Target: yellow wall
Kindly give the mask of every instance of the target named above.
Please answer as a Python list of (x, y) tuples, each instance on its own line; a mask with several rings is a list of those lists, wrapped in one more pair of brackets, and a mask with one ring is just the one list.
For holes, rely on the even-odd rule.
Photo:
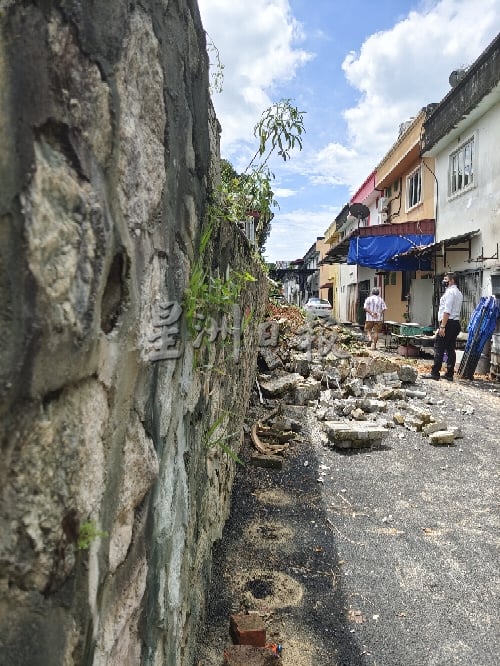
[[(402, 276), (400, 272), (395, 272), (396, 282), (395, 286), (390, 283), (384, 287), (384, 297), (387, 307), (384, 315), (384, 319), (389, 321), (404, 322), (405, 320), (403, 315), (406, 311), (406, 301), (401, 301)], [(390, 278), (395, 274), (389, 274)]]

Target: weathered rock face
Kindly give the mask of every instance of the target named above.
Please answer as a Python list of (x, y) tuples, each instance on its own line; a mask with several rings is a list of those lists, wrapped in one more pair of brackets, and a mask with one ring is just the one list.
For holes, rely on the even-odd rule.
[[(195, 1), (133, 3), (122, 0), (94, 3), (40, 2), (0, 3), (0, 372), (1, 467), (0, 472), (0, 660), (1, 664), (191, 665), (195, 630), (202, 613), (212, 542), (219, 537), (227, 514), (235, 463), (217, 443), (239, 448), (245, 408), (253, 378), (258, 334), (251, 322), (242, 335), (237, 327), (227, 342), (207, 331), (201, 349), (189, 333), (181, 302), (195, 261), (206, 203), (217, 173), (218, 130), (208, 97), (206, 43)], [(208, 268), (219, 276), (243, 269), (260, 277), (247, 243), (238, 230), (223, 225), (214, 231), (207, 258)], [(247, 287), (235, 307), (258, 323), (262, 315), (265, 285), (262, 277)]]

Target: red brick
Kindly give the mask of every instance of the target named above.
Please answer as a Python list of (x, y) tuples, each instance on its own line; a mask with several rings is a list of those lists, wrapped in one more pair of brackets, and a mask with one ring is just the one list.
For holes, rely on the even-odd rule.
[(264, 647), (266, 644), (266, 630), (261, 618), (256, 614), (236, 614), (230, 616), (230, 633), (234, 643), (240, 645), (247, 645), (259, 647)]
[(224, 653), (224, 666), (277, 666), (281, 661), (271, 650), (267, 648), (243, 645), (234, 645), (227, 648)]

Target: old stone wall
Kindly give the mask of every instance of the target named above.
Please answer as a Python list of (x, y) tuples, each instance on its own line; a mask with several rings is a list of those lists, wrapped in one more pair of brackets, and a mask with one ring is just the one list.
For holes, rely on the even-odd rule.
[(0, 408), (2, 464), (0, 468), (0, 661), (1, 665), (191, 665), (195, 630), (203, 611), (212, 542), (219, 537), (228, 512), (235, 462), (226, 449), (238, 450), (247, 400), (254, 377), (258, 322), (262, 315), (266, 284), (245, 240), (237, 229), (223, 224), (215, 228), (207, 250), (206, 267), (221, 279), (244, 269), (259, 279), (247, 283), (233, 312), (242, 314), (242, 326), (230, 319), (227, 338), (213, 330), (227, 321), (210, 321), (198, 312), (198, 341), (188, 326), (182, 300), (195, 264), (200, 262), (200, 232), (217, 171), (218, 127), (209, 102), (205, 38), (195, 0), (160, 0), (88, 2), (0, 0)]

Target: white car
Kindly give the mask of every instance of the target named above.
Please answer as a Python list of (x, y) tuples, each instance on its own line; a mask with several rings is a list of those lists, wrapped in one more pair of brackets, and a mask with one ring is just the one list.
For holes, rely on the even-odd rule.
[(332, 306), (328, 300), (317, 298), (310, 298), (304, 306), (305, 311), (313, 316), (326, 317), (332, 315)]

